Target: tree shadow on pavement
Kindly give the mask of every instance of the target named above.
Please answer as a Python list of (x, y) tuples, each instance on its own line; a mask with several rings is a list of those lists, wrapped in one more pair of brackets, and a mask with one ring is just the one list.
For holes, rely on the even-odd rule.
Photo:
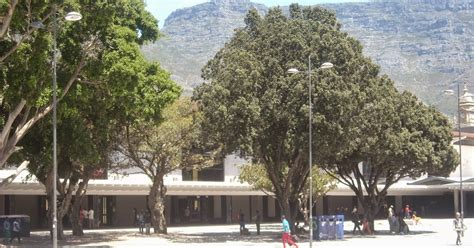
[[(125, 240), (133, 234), (121, 232), (90, 232), (82, 236), (73, 236), (66, 233), (63, 240), (58, 240), (58, 247), (74, 247), (79, 245), (83, 245), (99, 243), (113, 242)], [(50, 237), (47, 233), (31, 233), (31, 237), (22, 238), (20, 243), (16, 242), (16, 240), (11, 243), (2, 243), (8, 247), (52, 247), (52, 241)], [(94, 246), (97, 247), (112, 247), (105, 245), (103, 246)]]
[(174, 232), (162, 237), (167, 240), (174, 243), (211, 243), (240, 242), (263, 243), (273, 242), (281, 240), (281, 233), (279, 227), (268, 226), (261, 228), (261, 235), (256, 235), (256, 229), (250, 229), (250, 235), (240, 235), (238, 229), (233, 232), (221, 232), (217, 231), (213, 232), (191, 233), (184, 233)]

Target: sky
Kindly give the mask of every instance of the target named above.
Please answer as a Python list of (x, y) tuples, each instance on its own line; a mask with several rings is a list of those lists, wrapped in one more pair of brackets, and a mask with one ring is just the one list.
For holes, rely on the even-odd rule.
[[(211, 1), (209, 0), (145, 0), (147, 5), (147, 9), (158, 19), (160, 27), (162, 27), (166, 18), (171, 14), (174, 10), (182, 8), (189, 7), (202, 3)], [(251, 0), (251, 2), (260, 3), (265, 5), (269, 7), (276, 6), (287, 6), (293, 3), (298, 3), (302, 5), (311, 5), (323, 3), (330, 3), (353, 2), (363, 2), (368, 0)]]

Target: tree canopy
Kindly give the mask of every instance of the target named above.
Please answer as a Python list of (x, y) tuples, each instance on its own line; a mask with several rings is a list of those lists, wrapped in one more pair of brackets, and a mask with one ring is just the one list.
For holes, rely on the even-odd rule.
[(182, 97), (164, 109), (163, 114), (163, 119), (159, 121), (137, 122), (130, 125), (126, 126), (121, 134), (120, 142), (115, 149), (123, 159), (121, 163), (123, 163), (127, 166), (137, 167), (150, 178), (152, 185), (150, 189), (148, 206), (152, 214), (155, 232), (163, 233), (167, 233), (167, 228), (165, 215), (166, 187), (164, 184), (164, 177), (168, 174), (176, 170), (209, 167), (214, 165), (214, 158), (219, 152), (218, 146), (208, 146), (202, 132), (202, 115), (198, 110), (195, 103), (188, 98)]
[[(379, 192), (378, 181), (385, 179), (387, 188), (403, 176), (417, 176), (427, 172), (447, 172), (453, 170), (455, 163), (454, 150), (449, 146), (450, 136), (446, 118), (435, 110), (422, 104), (412, 94), (398, 92), (389, 78), (379, 74), (379, 68), (363, 55), (361, 43), (341, 31), (334, 12), (318, 7), (302, 8), (295, 4), (290, 6), (290, 17), (285, 16), (279, 8), (273, 8), (263, 18), (253, 9), (247, 14), (245, 27), (236, 31), (233, 38), (203, 67), (203, 78), (209, 82), (196, 89), (194, 97), (201, 103), (207, 127), (214, 132), (215, 137), (224, 143), (229, 151), (237, 151), (265, 168), (274, 193), (286, 215), (294, 217), (296, 197), (302, 190), (308, 176), (308, 137), (309, 97), (307, 73), (288, 75), (287, 70), (294, 67), (304, 72), (308, 71), (308, 57), (311, 57), (311, 74), (314, 87), (311, 96), (314, 107), (312, 113), (312, 133), (314, 161), (341, 182), (350, 185), (362, 203), (365, 190), (381, 197), (383, 201), (384, 192)], [(362, 162), (370, 164), (375, 172), (367, 184), (358, 165)], [(334, 68), (327, 70), (316, 69), (325, 62), (334, 63)], [(378, 208), (372, 198), (364, 207), (367, 212), (372, 208)]]
[[(54, 18), (56, 14), (58, 19), (57, 38), (58, 50), (57, 69), (59, 100), (62, 100), (74, 85), (81, 84), (83, 93), (93, 84), (108, 89), (115, 102), (107, 108), (116, 108), (116, 112), (131, 118), (133, 111), (145, 113), (148, 117), (159, 116), (159, 111), (166, 103), (175, 98), (180, 89), (169, 79), (169, 75), (156, 64), (146, 62), (140, 54), (139, 44), (156, 40), (159, 35), (156, 19), (146, 10), (143, 1), (139, 0), (100, 1), (86, 2), (72, 0), (64, 1), (4, 1), (0, 1), (0, 8), (5, 14), (0, 31), (0, 86), (1, 106), (0, 167), (4, 167), (9, 157), (18, 149), (17, 144), (34, 124), (48, 114), (52, 108), (52, 77), (51, 68), (52, 40), (55, 29)], [(63, 20), (65, 13), (73, 10), (80, 12), (83, 16), (82, 20), (72, 23)], [(44, 29), (38, 29), (37, 21), (43, 22)]]

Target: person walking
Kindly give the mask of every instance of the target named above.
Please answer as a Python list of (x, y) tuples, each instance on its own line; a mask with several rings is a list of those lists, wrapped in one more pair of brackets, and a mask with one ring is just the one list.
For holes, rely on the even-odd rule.
[(389, 224), (389, 228), (391, 233), (394, 232), (394, 223), (393, 219), (394, 214), (393, 205), (390, 205), (390, 207), (388, 209), (387, 219)]
[(144, 216), (144, 220), (146, 231), (146, 235), (150, 235), (151, 221), (151, 215), (149, 211), (146, 211), (146, 212)]
[(135, 226), (136, 228), (138, 221), (138, 213), (136, 208), (133, 208), (133, 214), (132, 212), (133, 216), (133, 226)]
[(139, 233), (143, 234), (144, 232), (144, 225), (145, 221), (144, 216), (144, 210), (142, 209), (138, 214), (138, 221)]
[(94, 210), (92, 209), (91, 208), (88, 212), (88, 223), (89, 229), (95, 228), (94, 227)]
[(354, 224), (353, 232), (351, 233), (355, 234), (356, 229), (358, 229), (360, 234), (364, 234), (363, 233), (360, 227), (360, 223), (358, 211), (357, 207), (354, 207), (352, 211), (351, 218), (351, 220)]
[(243, 235), (245, 231), (245, 225), (244, 214), (240, 208), (239, 215), (239, 221), (240, 229), (239, 227), (240, 231), (240, 235)]
[(404, 211), (404, 215), (405, 219), (410, 219), (411, 217), (411, 209), (409, 205), (407, 204), (405, 207)]
[(10, 221), (7, 216), (7, 219), (6, 217), (3, 223), (3, 232), (4, 242), (9, 242), (9, 240), (11, 236), (11, 226)]
[(260, 213), (258, 209), (256, 212), (255, 220), (256, 222), (257, 235), (260, 235), (260, 228), (261, 220), (262, 218)]
[(291, 233), (289, 223), (286, 219), (285, 215), (282, 215), (281, 219), (282, 223), (283, 230), (282, 237), (283, 247), (286, 248), (286, 243), (290, 244), (290, 247), (294, 247), (298, 248), (298, 245), (293, 240), (291, 236)]
[(184, 210), (185, 223), (186, 222), (188, 222), (189, 224), (190, 220), (190, 209), (188, 205)]
[(17, 240), (18, 238), (18, 243), (21, 243), (20, 232), (21, 230), (20, 221), (19, 219), (15, 219), (13, 223), (12, 231), (12, 235), (10, 240), (10, 244), (16, 236)]
[(463, 237), (464, 229), (465, 227), (462, 219), (461, 218), (461, 214), (458, 212), (456, 212), (454, 222), (453, 220), (454, 230), (455, 230), (457, 234), (456, 245), (462, 245), (462, 241), (461, 238)]

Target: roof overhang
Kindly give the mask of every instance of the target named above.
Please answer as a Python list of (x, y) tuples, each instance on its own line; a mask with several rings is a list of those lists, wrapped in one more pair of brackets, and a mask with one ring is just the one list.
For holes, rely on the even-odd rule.
[(441, 177), (428, 177), (423, 179), (422, 179), (414, 181), (415, 182), (406, 183), (409, 185), (443, 185), (453, 183), (457, 181), (452, 179)]

